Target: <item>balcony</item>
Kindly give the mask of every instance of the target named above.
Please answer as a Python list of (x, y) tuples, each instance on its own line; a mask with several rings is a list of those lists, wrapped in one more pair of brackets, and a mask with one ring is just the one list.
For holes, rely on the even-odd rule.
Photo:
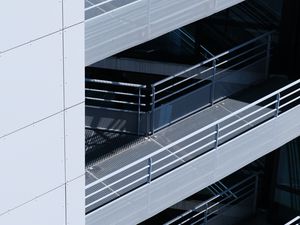
[[(169, 127), (164, 129), (132, 146), (129, 150), (89, 168), (89, 172), (100, 178), (87, 184), (86, 189), (86, 200), (87, 224), (96, 224), (98, 220), (106, 221), (110, 224), (140, 222), (145, 219), (217, 181), (296, 137), (300, 135), (300, 122), (296, 119), (300, 112), (299, 102), (300, 80), (291, 83), (281, 88), (282, 82), (274, 81), (268, 81), (269, 87), (265, 84), (259, 88), (252, 88), (235, 98), (228, 98), (211, 107)], [(117, 217), (115, 210), (119, 210)], [(259, 99), (252, 102), (253, 98)]]

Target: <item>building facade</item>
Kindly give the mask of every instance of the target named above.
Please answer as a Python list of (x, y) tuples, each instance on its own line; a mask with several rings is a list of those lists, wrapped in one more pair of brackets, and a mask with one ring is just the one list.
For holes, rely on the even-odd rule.
[[(180, 96), (188, 111), (174, 117), (171, 122), (166, 119), (176, 105), (170, 105), (155, 109), (155, 89), (144, 93), (142, 89), (148, 85), (133, 85), (115, 81), (108, 83), (125, 88), (137, 88), (139, 101), (138, 112), (123, 130), (118, 129), (131, 115), (122, 113), (114, 114), (110, 111), (95, 112), (86, 102), (86, 98), (85, 89), (92, 89), (86, 83), (99, 78), (88, 77), (84, 69), (90, 67), (121, 70), (130, 66), (129, 72), (144, 73), (149, 72), (149, 64), (145, 61), (131, 61), (114, 55), (243, 2), (239, 0), (193, 0), (188, 2), (184, 0), (139, 0), (117, 1), (80, 0), (42, 1), (31, 0), (19, 3), (5, 2), (0, 3), (0, 97), (1, 101), (0, 114), (0, 225), (29, 225), (44, 224), (79, 225), (138, 224), (214, 183), (298, 137), (300, 133), (299, 78), (292, 69), (288, 71), (286, 80), (277, 86), (270, 81), (271, 91), (261, 95), (254, 101), (235, 99), (229, 104), (226, 97), (236, 93), (242, 87), (253, 85), (253, 93), (261, 75), (269, 75), (270, 47), (270, 33), (265, 33), (220, 54), (214, 54), (197, 66), (161, 63), (151, 64), (152, 73), (174, 75), (177, 70), (184, 71), (184, 75), (179, 79), (186, 79), (195, 67), (198, 72), (209, 71), (215, 76), (224, 70), (217, 62), (240, 59), (239, 65), (246, 59), (252, 60), (259, 52), (250, 52), (264, 45), (264, 57), (255, 68), (249, 71), (243, 70), (229, 78), (224, 78), (233, 71), (229, 65), (223, 80), (198, 93), (193, 89), (194, 96), (188, 100)], [(104, 132), (131, 131), (137, 127), (138, 141), (128, 147), (126, 151), (111, 156), (104, 162), (86, 164), (87, 130), (105, 126), (111, 119), (107, 114), (117, 120)], [(277, 70), (284, 71), (284, 66), (295, 67), (299, 58), (298, 52), (288, 55), (293, 60), (281, 60), (286, 48), (300, 47), (299, 40), (287, 46), (286, 29), (279, 33), (279, 53), (275, 53), (276, 61), (285, 63)], [(205, 100), (203, 96), (208, 96), (209, 110), (205, 102), (192, 108), (188, 101)], [(298, 18), (286, 16), (282, 26)], [(145, 103), (140, 99), (144, 95), (153, 102)], [(297, 15), (299, 4), (295, 2), (293, 15)], [(210, 131), (213, 139), (202, 143)], [(295, 37), (299, 37), (299, 28), (291, 31)], [(256, 75), (252, 72), (259, 67), (264, 69)], [(201, 154), (192, 155), (201, 148), (206, 148)], [(107, 101), (105, 93), (96, 98)], [(170, 154), (171, 160), (165, 163), (166, 154)], [(286, 9), (293, 8), (290, 3), (284, 3)], [(104, 138), (110, 139), (112, 133), (105, 133)], [(273, 100), (262, 109), (262, 103)], [(252, 117), (257, 111), (266, 113)], [(237, 125), (231, 121), (244, 122)], [(202, 78), (210, 82), (213, 78)], [(224, 114), (218, 114), (222, 107)], [(188, 114), (190, 120), (183, 120)], [(300, 24), (295, 22), (295, 28)]]

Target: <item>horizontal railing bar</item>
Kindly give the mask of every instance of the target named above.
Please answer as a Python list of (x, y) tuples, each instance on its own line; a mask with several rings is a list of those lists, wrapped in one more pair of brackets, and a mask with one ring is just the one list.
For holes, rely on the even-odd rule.
[(280, 97), (280, 101), (285, 99), (286, 98), (300, 91), (300, 88), (297, 89), (285, 95)]
[(116, 190), (113, 191), (115, 192), (112, 192), (107, 195), (103, 196), (103, 197), (92, 202), (87, 205), (86, 204), (86, 208), (87, 208), (97, 203), (110, 196), (113, 194), (117, 193), (126, 188), (144, 179), (148, 177), (148, 174), (136, 180), (135, 181), (128, 184)]
[[(229, 195), (225, 195), (227, 196), (223, 198), (219, 201), (217, 202), (209, 201), (211, 202), (206, 201), (205, 203), (207, 207), (203, 210), (199, 212), (198, 212), (192, 216), (188, 218), (184, 221), (179, 224), (183, 224), (189, 222), (190, 220), (195, 218), (202, 214), (202, 213), (207, 212), (211, 209), (219, 205), (224, 201), (234, 196)], [(202, 217), (196, 222), (198, 222), (204, 219), (206, 217)], [(215, 203), (209, 206), (208, 207), (208, 203), (212, 203), (210, 202)]]
[[(162, 89), (158, 91), (155, 91), (155, 95), (157, 95), (163, 92), (164, 92), (170, 88), (170, 86), (167, 87)], [(203, 79), (198, 81), (196, 82), (199, 83), (206, 81)], [(197, 75), (198, 75), (198, 74), (197, 73)]]
[[(229, 70), (230, 70), (235, 67), (250, 60), (255, 58), (256, 57), (257, 57), (266, 53), (266, 51), (263, 51), (258, 53), (254, 55), (252, 55), (252, 56), (241, 61), (239, 61), (239, 62), (224, 69), (220, 71), (216, 72), (216, 76), (217, 75), (221, 73), (223, 73)], [(263, 58), (266, 56), (262, 57)], [(249, 66), (248, 64), (247, 66)]]
[(290, 101), (286, 103), (281, 105), (280, 107), (279, 105), (279, 109), (280, 109), (292, 103), (293, 102), (294, 102), (300, 99), (300, 96), (296, 97), (298, 98), (293, 99)]
[[(181, 215), (163, 224), (164, 225), (169, 225), (181, 219), (182, 219), (189, 214), (195, 211), (191, 209), (187, 211)], [(203, 213), (205, 212), (205, 209), (199, 212)], [(184, 220), (181, 224), (185, 222)]]
[(142, 103), (141, 104), (133, 102), (130, 102), (118, 100), (113, 100), (100, 98), (92, 97), (86, 97), (85, 99), (98, 101), (107, 102), (117, 103), (121, 104), (132, 105), (137, 105), (146, 106), (146, 104)]
[[(249, 49), (246, 51), (240, 53), (230, 58), (225, 60), (220, 63), (216, 64), (216, 67), (220, 67), (219, 66), (231, 61), (244, 55), (261, 47), (267, 44), (268, 43), (263, 43), (265, 44), (261, 44)], [(268, 50), (264, 50), (265, 53)]]
[[(89, 88), (85, 88), (86, 91), (98, 92), (105, 93), (114, 94), (121, 95), (132, 96), (139, 97), (139, 95), (138, 94), (130, 93), (120, 92), (116, 92), (112, 91), (104, 90)], [(140, 97), (146, 97), (146, 95), (140, 95)]]
[[(109, 110), (121, 112), (137, 113), (138, 113), (138, 111), (128, 110), (122, 109), (121, 111), (121, 109), (106, 107), (102, 107), (100, 106), (88, 105), (87, 102), (85, 107), (87, 108), (100, 109)], [(148, 112), (140, 111), (140, 114), (145, 114)]]
[(132, 176), (140, 172), (141, 172), (146, 169), (149, 168), (149, 165), (146, 166), (140, 169), (133, 172), (126, 176), (121, 178), (122, 179), (119, 179), (112, 183), (108, 184), (102, 188), (94, 192), (90, 193), (90, 194), (85, 196), (86, 199), (94, 195), (99, 193), (104, 190), (109, 188), (114, 185)]
[(214, 66), (211, 66), (207, 68), (200, 72), (200, 74), (202, 74), (214, 69)]
[[(165, 225), (169, 225), (186, 216), (190, 213), (195, 211), (202, 207), (205, 207), (208, 203), (212, 202), (222, 195), (223, 195), (227, 192), (233, 191), (233, 189), (237, 188), (252, 179), (256, 177), (256, 175), (251, 175), (253, 176), (248, 177), (245, 179), (239, 182), (226, 190), (225, 190), (216, 196), (214, 196), (209, 199), (205, 202), (203, 202), (196, 206), (194, 208), (187, 211), (171, 220), (164, 224)], [(255, 184), (255, 181), (250, 182), (253, 184)], [(204, 209), (203, 213), (205, 211)]]
[(170, 85), (169, 86), (165, 88), (155, 92), (155, 94), (160, 94), (160, 93), (169, 89), (176, 86), (189, 80), (194, 78), (195, 77), (199, 76), (201, 74), (195, 73), (197, 74), (193, 74), (193, 75), (182, 80)]
[[(263, 51), (259, 53), (244, 60), (223, 70), (216, 73), (215, 75), (222, 73), (231, 69), (232, 68), (241, 64), (256, 57), (261, 54), (266, 53), (266, 51)], [(196, 74), (183, 80), (183, 81), (178, 82), (167, 87), (156, 92), (156, 94), (158, 94), (175, 86), (186, 81), (195, 77), (199, 75), (204, 72), (203, 70), (200, 74)], [(156, 99), (156, 103), (168, 98), (169, 97), (182, 91), (188, 89), (185, 87), (181, 89), (176, 91), (177, 92), (172, 93), (157, 100)], [(230, 59), (224, 61), (215, 66), (216, 67), (229, 62), (234, 58), (230, 58)], [(214, 75), (210, 75), (212, 76), (205, 77), (201, 82), (196, 82), (199, 83), (209, 80), (210, 77), (211, 79)], [(206, 70), (205, 71), (205, 72), (211, 69), (214, 67), (211, 67)], [(194, 82), (191, 86), (190, 84), (189, 87), (194, 86), (195, 84)], [(252, 48), (251, 50), (253, 50)], [(241, 53), (240, 55), (242, 55)]]
[(178, 161), (184, 161), (184, 157), (185, 158), (195, 153), (212, 144), (216, 142), (216, 140), (214, 140), (194, 150), (193, 151), (188, 153), (183, 156), (179, 157), (171, 162), (163, 166), (158, 168), (158, 169), (152, 171), (152, 174), (154, 174), (160, 171), (177, 162)]
[[(226, 204), (222, 205), (221, 206), (221, 207), (216, 209), (215, 211), (211, 212), (210, 212), (206, 215), (207, 217), (215, 213), (215, 212), (220, 211), (224, 208), (242, 198), (249, 195), (249, 197), (252, 191), (253, 193), (254, 189), (252, 189), (247, 192), (246, 192), (238, 198), (235, 198), (231, 201)], [(214, 207), (221, 204), (221, 202), (230, 198), (232, 196), (228, 196), (221, 200), (221, 201), (216, 203), (211, 206), (207, 207), (205, 211), (207, 211), (207, 212)], [(190, 218), (187, 219), (184, 223), (185, 223), (201, 214), (202, 213), (198, 213), (196, 214)], [(203, 218), (200, 218), (195, 222), (192, 224), (197, 224), (197, 223), (205, 218), (206, 217), (201, 217)], [(207, 202), (206, 203), (207, 205)]]
[[(196, 85), (205, 82), (203, 81), (208, 81), (206, 80), (200, 80), (198, 81), (193, 83), (181, 89), (176, 91), (177, 92), (172, 92), (172, 93), (166, 96), (159, 98), (155, 100), (155, 103), (158, 103), (176, 94), (188, 89), (189, 88), (190, 88)], [(211, 85), (211, 83), (207, 84), (197, 89), (197, 90), (201, 90), (203, 88), (208, 86), (206, 85)]]
[(87, 188), (105, 180), (133, 166), (154, 156), (178, 144), (179, 143), (184, 141), (218, 124), (241, 113), (250, 108), (270, 98), (295, 85), (300, 83), (300, 79), (297, 80), (267, 95), (258, 100), (257, 100), (238, 110), (222, 118), (203, 127), (179, 139), (168, 145), (161, 148), (156, 151), (145, 156), (109, 174), (103, 177), (98, 180), (91, 183), (87, 186)]
[(221, 127), (219, 131), (222, 131), (236, 123), (241, 121), (248, 117), (254, 115), (252, 114), (256, 114), (256, 113), (261, 111), (276, 103), (277, 102), (275, 99), (274, 101), (254, 111), (249, 114), (245, 115), (246, 116), (241, 117), (238, 119), (234, 121), (233, 122)]
[(197, 219), (197, 222), (201, 222), (200, 221), (205, 219), (205, 214), (204, 213), (208, 210), (206, 208), (198, 212), (192, 216), (186, 219), (177, 225), (182, 225), (187, 223), (191, 221), (189, 220), (191, 220), (201, 215), (202, 214), (204, 214), (198, 221)]
[[(237, 197), (233, 196), (235, 195), (230, 194), (231, 189), (228, 189), (223, 192), (225, 193), (221, 195), (227, 196), (222, 198), (221, 198), (219, 202), (217, 203), (221, 203), (232, 197), (233, 198), (235, 198), (230, 202), (234, 202), (232, 201), (240, 199), (242, 195), (241, 195)], [(241, 185), (241, 184), (238, 186), (242, 186), (236, 191), (233, 192), (237, 195), (241, 192), (245, 190), (250, 187), (255, 185), (255, 181), (252, 181), (252, 182), (244, 186)], [(208, 209), (206, 210), (209, 210), (216, 206), (213, 204), (206, 208)], [(215, 201), (211, 201), (207, 202), (209, 201), (206, 202), (207, 204), (213, 202)], [(254, 188), (250, 190), (250, 191), (254, 191)], [(227, 192), (230, 195), (226, 195)], [(245, 193), (247, 193), (246, 191)]]
[[(198, 212), (194, 215), (191, 217), (186, 219), (177, 225), (182, 225), (188, 223), (186, 222), (190, 222), (191, 219), (193, 219), (198, 216), (205, 213), (205, 212), (208, 210), (204, 209)], [(206, 217), (203, 217), (201, 218), (196, 222), (199, 222), (205, 218)]]
[(246, 189), (252, 187), (250, 186), (255, 186), (255, 181), (253, 181), (249, 183), (245, 185), (244, 185), (239, 189), (233, 192), (237, 195), (239, 195), (237, 198), (237, 199), (240, 198), (240, 193), (246, 190)]
[[(214, 211), (207, 214), (207, 216), (209, 216), (216, 213), (217, 212), (222, 210), (228, 206), (229, 205), (235, 202), (240, 199), (244, 198), (246, 196), (250, 196), (251, 194), (254, 190), (249, 190), (249, 191), (245, 193), (241, 196), (240, 197), (239, 199), (234, 199), (229, 203), (223, 205), (219, 208)], [(190, 225), (196, 224), (194, 223)]]
[(198, 67), (213, 61), (216, 60), (221, 57), (239, 49), (253, 43), (274, 33), (274, 31), (272, 31), (263, 34), (259, 36), (241, 44), (238, 46), (234, 47), (231, 49), (215, 56), (209, 59), (195, 65), (185, 70), (171, 76), (157, 82), (153, 85), (155, 86), (159, 85), (174, 78), (192, 70)]
[[(164, 83), (179, 76), (191, 71), (199, 67), (204, 65), (206, 61), (202, 61), (202, 62), (191, 67), (185, 70), (174, 75), (168, 77), (153, 84), (154, 87), (155, 85), (155, 87), (162, 84), (163, 83)], [(208, 59), (212, 61), (214, 60)], [(207, 63), (210, 62), (209, 60)]]
[[(298, 219), (300, 223), (300, 216), (298, 216), (296, 217), (287, 223), (283, 225), (291, 225), (296, 222), (298, 222)], [(297, 225), (296, 223), (295, 225)]]
[(85, 81), (87, 82), (96, 83), (107, 84), (119, 86), (131, 87), (138, 88), (146, 88), (146, 85), (135, 84), (131, 83), (121, 82), (109, 81), (105, 80), (95, 79), (86, 78)]
[(215, 131), (213, 132), (208, 135), (207, 135), (204, 137), (186, 146), (180, 149), (175, 151), (176, 152), (173, 152), (162, 158), (161, 158), (158, 160), (152, 163), (154, 164), (151, 165), (154, 165), (178, 153), (194, 145), (197, 143), (198, 143), (204, 140), (208, 137), (216, 134), (217, 132)]
[(118, 133), (124, 134), (137, 135), (137, 133), (132, 131), (124, 130), (117, 129), (107, 128), (97, 127), (89, 126), (85, 126), (86, 129), (101, 131), (109, 132)]
[(268, 112), (262, 115), (257, 118), (255, 118), (255, 119), (245, 123), (244, 125), (240, 126), (237, 128), (227, 133), (222, 136), (219, 137), (219, 140), (221, 140), (226, 137), (245, 127), (248, 126), (253, 127), (252, 123), (255, 122), (260, 119), (271, 113), (272, 113), (276, 111), (276, 109), (272, 109), (274, 110), (271, 110)]
[[(210, 67), (204, 70), (199, 73), (193, 74), (193, 75), (186, 78), (178, 82), (164, 88), (160, 90), (155, 92), (156, 95), (169, 89), (170, 88), (174, 87), (182, 83), (195, 77), (199, 76), (208, 71), (213, 69), (215, 67)], [(210, 76), (205, 78), (201, 78), (202, 80), (203, 81), (204, 81), (213, 76), (214, 75), (210, 75)]]

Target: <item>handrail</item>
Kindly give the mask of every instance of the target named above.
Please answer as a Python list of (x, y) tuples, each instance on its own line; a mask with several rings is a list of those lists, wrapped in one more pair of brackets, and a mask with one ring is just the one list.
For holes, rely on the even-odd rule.
[(131, 87), (140, 88), (146, 88), (146, 85), (136, 84), (133, 83), (119, 82), (104, 80), (96, 79), (86, 78), (85, 81), (88, 82), (94, 83), (109, 84), (119, 86)]
[[(285, 224), (286, 225), (291, 225), (297, 222), (300, 222), (300, 216), (298, 216), (296, 217), (290, 221)], [(296, 223), (295, 225), (297, 225)]]
[(174, 146), (208, 129), (212, 128), (221, 123), (235, 116), (260, 103), (265, 101), (294, 86), (300, 83), (300, 79), (299, 79), (277, 90), (258, 100), (224, 117), (203, 127), (198, 130), (191, 133), (179, 139), (168, 145), (161, 148), (156, 151), (145, 156), (119, 169), (87, 185), (86, 186), (86, 190), (87, 189), (101, 182), (134, 166), (153, 157)]
[[(201, 208), (205, 207), (204, 211), (201, 211), (197, 214), (201, 215), (200, 214), (204, 213), (205, 210), (209, 210), (211, 208), (207, 207), (208, 205), (208, 203), (212, 202), (219, 198), (219, 197), (228, 193), (230, 195), (225, 198), (227, 201), (228, 197), (233, 197), (233, 189), (235, 189), (251, 180), (251, 179), (255, 178), (255, 182), (253, 183), (249, 183), (251, 184), (247, 186), (256, 185), (255, 184), (257, 181), (257, 175), (255, 174), (256, 175), (252, 175), (246, 178), (223, 191), (203, 202), (189, 210), (176, 217), (169, 221), (163, 224), (165, 225), (169, 225), (177, 221), (178, 220), (183, 218), (189, 214)], [(189, 219), (190, 218), (186, 219), (183, 223), (187, 222)], [(235, 191), (238, 192), (239, 192), (239, 190)], [(237, 198), (234, 199), (238, 199), (238, 196)], [(192, 216), (195, 217), (195, 216), (196, 215)], [(244, 188), (240, 189), (241, 190)]]
[[(221, 73), (235, 67), (240, 66), (244, 67), (244, 64), (254, 60), (257, 62), (265, 57), (264, 52), (267, 56), (268, 47), (257, 54), (256, 50), (259, 50), (267, 44), (268, 45), (269, 38), (261, 40), (261, 38), (268, 37), (273, 32), (269, 32), (262, 35), (211, 58), (180, 72), (155, 83), (150, 86), (141, 84), (104, 80), (97, 78), (86, 78), (86, 83), (107, 84), (109, 88), (111, 85), (114, 86), (137, 88), (139, 93), (133, 93), (133, 89), (129, 90), (127, 94), (125, 90), (116, 90), (118, 91), (107, 90), (107, 87), (95, 89), (89, 88), (85, 89), (92, 91), (88, 93), (87, 100), (96, 100), (91, 104), (101, 104), (105, 102), (109, 104), (119, 103), (127, 107), (138, 106), (137, 111), (150, 111), (142, 122), (139, 113), (137, 119), (138, 123), (137, 128), (139, 133), (146, 135), (153, 133), (162, 128), (166, 125), (175, 121), (189, 114), (198, 110), (208, 104), (212, 104), (217, 100), (215, 97), (215, 91), (216, 83), (220, 73)], [(156, 111), (161, 105), (174, 103), (174, 104), (184, 98), (190, 100), (189, 96), (195, 96), (193, 95), (187, 95), (187, 93), (195, 93), (204, 90), (210, 92), (210, 99), (192, 108), (189, 112), (181, 111), (179, 109), (178, 114), (171, 116), (167, 121), (157, 124)], [(107, 97), (94, 96), (95, 92), (104, 93), (115, 94), (113, 99), (106, 99)], [(157, 87), (157, 86), (168, 80), (170, 80), (186, 72), (185, 76), (180, 79), (173, 80), (171, 84), (167, 84)], [(133, 100), (123, 99), (133, 95), (137, 97), (137, 101)], [(244, 59), (236, 62), (235, 59), (245, 55)], [(229, 54), (237, 49), (239, 50), (233, 54)], [(119, 105), (116, 105), (110, 108), (119, 107)], [(141, 125), (143, 131), (139, 132)], [(255, 44), (248, 46), (248, 45), (255, 42)], [(220, 65), (225, 65), (221, 69)], [(199, 67), (199, 65), (204, 65), (203, 67)], [(244, 50), (243, 46), (247, 46)], [(144, 90), (148, 90), (148, 92), (144, 92)], [(253, 52), (251, 56), (248, 55)], [(223, 56), (225, 58), (218, 58)], [(216, 70), (219, 68), (220, 72)], [(173, 101), (176, 96), (175, 102)], [(205, 66), (208, 62), (209, 64)]]
[(85, 88), (85, 91), (96, 92), (106, 93), (111, 94), (121, 95), (128, 96), (141, 97), (142, 98), (146, 97), (146, 95), (142, 95), (142, 94), (139, 96), (138, 94), (130, 93), (123, 92), (117, 91), (101, 90), (103, 89), (99, 90), (101, 89), (88, 88)]
[(168, 77), (153, 84), (154, 87), (159, 85), (172, 79), (193, 70), (194, 69), (198, 68), (198, 67), (218, 59), (219, 58), (230, 53), (235, 51), (252, 43), (256, 42), (256, 41), (273, 34), (276, 31), (270, 31), (250, 40), (239, 45), (230, 49), (231, 50), (226, 51), (215, 56), (209, 59), (203, 61), (191, 67), (173, 75)]

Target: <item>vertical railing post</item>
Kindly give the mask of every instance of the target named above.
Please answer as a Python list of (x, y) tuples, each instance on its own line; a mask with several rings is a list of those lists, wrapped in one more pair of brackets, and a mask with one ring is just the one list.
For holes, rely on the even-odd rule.
[(253, 208), (252, 210), (254, 211), (252, 212), (253, 214), (254, 215), (256, 211), (257, 198), (258, 188), (258, 175), (256, 175), (255, 178), (255, 185), (254, 189), (255, 187), (254, 191), (254, 195)]
[(150, 183), (152, 179), (152, 158), (149, 158), (148, 161), (148, 167), (149, 165), (148, 170), (148, 183)]
[(204, 224), (207, 224), (207, 220), (208, 208), (208, 203), (206, 203), (205, 206), (205, 211), (204, 220)]
[(154, 128), (155, 130), (154, 126), (155, 116), (154, 110), (155, 112), (155, 86), (153, 85), (151, 85), (152, 92), (151, 111), (151, 123), (152, 123), (151, 127), (151, 131), (152, 135), (154, 132)]
[(137, 132), (139, 136), (140, 134), (140, 129), (141, 113), (141, 87), (139, 87), (138, 90), (138, 116), (137, 127), (138, 125)]
[(276, 96), (276, 110), (275, 117), (278, 117), (279, 113), (280, 101), (280, 94), (279, 92)]
[(216, 126), (216, 130), (215, 141), (215, 149), (217, 149), (219, 144), (219, 133), (220, 127), (219, 122)]
[(215, 84), (216, 68), (216, 60), (213, 60), (213, 72), (212, 77), (211, 92), (210, 101), (211, 105), (213, 105), (215, 98)]
[(270, 61), (271, 53), (271, 43), (272, 39), (271, 34), (268, 34), (267, 38), (267, 42), (266, 57), (265, 73), (265, 78), (268, 78), (269, 74)]

